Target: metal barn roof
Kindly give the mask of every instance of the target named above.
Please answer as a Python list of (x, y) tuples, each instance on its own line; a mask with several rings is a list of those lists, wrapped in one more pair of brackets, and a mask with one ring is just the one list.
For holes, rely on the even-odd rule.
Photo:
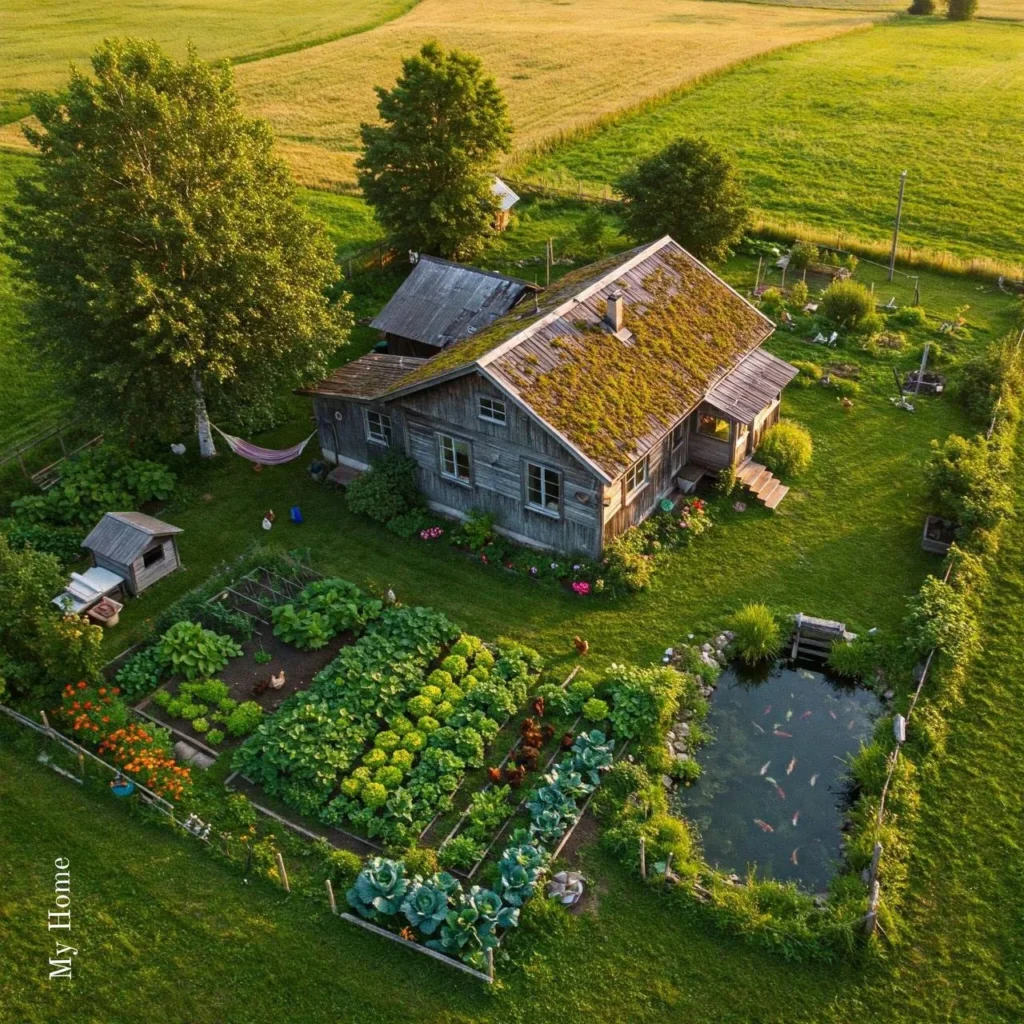
[(394, 386), (412, 370), (427, 361), (423, 358), (386, 354), (369, 353), (335, 369), (327, 378), (305, 388), (297, 389), (297, 393), (331, 397), (370, 400)]
[(421, 256), (416, 266), (381, 312), (372, 321), (371, 326), (387, 333), (442, 348), (454, 341), (471, 336), (508, 312), (528, 290), (536, 290), (536, 286), (519, 279), (466, 266), (429, 256)]
[(107, 512), (80, 545), (95, 553), (121, 564), (129, 564), (146, 549), (153, 539), (182, 533), (180, 528), (139, 512)]
[(741, 422), (750, 423), (783, 389), (799, 373), (798, 369), (760, 348), (748, 355), (710, 391), (706, 398), (707, 403), (729, 416)]

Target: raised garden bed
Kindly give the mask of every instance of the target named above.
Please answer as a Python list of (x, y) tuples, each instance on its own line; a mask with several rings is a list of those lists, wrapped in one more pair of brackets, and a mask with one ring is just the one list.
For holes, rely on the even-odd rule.
[(930, 395), (938, 395), (944, 392), (946, 382), (945, 375), (926, 370), (922, 375), (919, 371), (915, 370), (907, 373), (904, 380), (904, 388), (913, 394)]
[(945, 556), (956, 538), (957, 524), (938, 516), (928, 515), (925, 520), (921, 543), (922, 549), (928, 552)]

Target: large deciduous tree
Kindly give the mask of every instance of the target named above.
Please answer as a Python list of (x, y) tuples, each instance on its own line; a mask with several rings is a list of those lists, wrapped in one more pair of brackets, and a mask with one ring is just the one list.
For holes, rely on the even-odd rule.
[(70, 80), (59, 93), (38, 95), (31, 104), (42, 128), (25, 132), (41, 156), (39, 173), (19, 181), (18, 205), (10, 220), (10, 246), (29, 285), (31, 339), (58, 365), (62, 383), (91, 413), (134, 432), (169, 436), (195, 423), (201, 455), (215, 455), (209, 416), (265, 410), (285, 386), (326, 373), (329, 355), (345, 340), (350, 319), (344, 301), (330, 302), (325, 293), (339, 275), (325, 231), (301, 211), (288, 170), (273, 154), (269, 125), (241, 114), (229, 67), (207, 65), (191, 49), (182, 64), (171, 59), (153, 43), (127, 39), (103, 42), (92, 58), (93, 79), (73, 68)]
[(673, 143), (651, 157), (639, 163), (623, 176), (618, 185), (625, 199), (624, 213), (627, 230), (635, 237), (644, 240), (667, 234), (701, 260), (725, 258), (731, 244), (740, 238), (749, 216), (745, 190), (734, 162), (705, 139), (684, 138)]
[(947, 11), (947, 17), (951, 20), (961, 21), (973, 19), (976, 14), (978, 5), (978, 0), (949, 0)]
[(377, 88), (380, 123), (360, 126), (364, 152), (358, 162), (359, 182), (379, 221), (397, 245), (413, 251), (446, 257), (466, 258), (479, 250), (500, 205), (492, 189), (497, 155), (510, 149), (512, 131), (504, 98), (494, 79), (484, 73), (479, 58), (455, 50), (445, 51), (436, 43), (427, 43), (418, 54), (404, 60), (402, 73), (392, 89)]

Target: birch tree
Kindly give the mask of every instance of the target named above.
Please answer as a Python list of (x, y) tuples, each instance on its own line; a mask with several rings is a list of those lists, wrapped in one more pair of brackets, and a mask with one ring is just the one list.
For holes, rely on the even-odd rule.
[(41, 126), (25, 130), (40, 156), (38, 172), (19, 181), (18, 202), (10, 218), (8, 244), (28, 285), (30, 339), (57, 367), (63, 387), (95, 418), (137, 434), (172, 437), (194, 425), (202, 456), (216, 454), (209, 418), (269, 405), (284, 388), (326, 373), (330, 354), (346, 340), (350, 319), (343, 300), (329, 301), (328, 291), (339, 275), (324, 229), (301, 210), (289, 172), (273, 154), (268, 124), (241, 114), (228, 65), (207, 65), (192, 48), (183, 62), (172, 61), (155, 43), (126, 39), (105, 41), (92, 55), (92, 77), (72, 67), (70, 80), (58, 93), (38, 95), (31, 106)]

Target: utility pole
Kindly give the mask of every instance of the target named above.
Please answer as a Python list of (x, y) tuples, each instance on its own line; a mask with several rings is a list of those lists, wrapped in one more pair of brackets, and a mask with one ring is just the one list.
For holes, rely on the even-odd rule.
[(905, 169), (900, 176), (899, 192), (890, 259), (888, 281), (893, 281), (902, 209), (906, 180), (908, 172)]

